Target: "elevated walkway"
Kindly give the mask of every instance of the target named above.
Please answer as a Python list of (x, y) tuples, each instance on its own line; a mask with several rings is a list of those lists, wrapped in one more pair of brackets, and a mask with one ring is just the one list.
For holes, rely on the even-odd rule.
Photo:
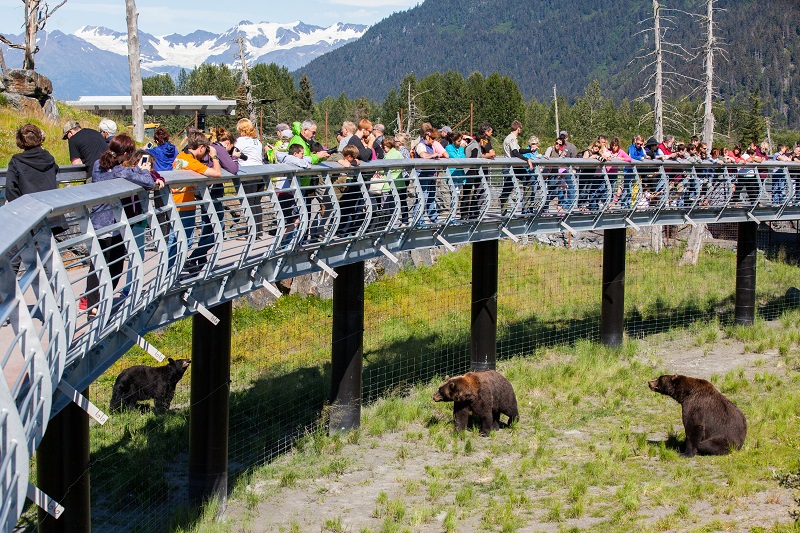
[[(493, 160), (397, 161), (371, 163), (347, 170), (330, 163), (302, 170), (280, 164), (248, 168), (238, 175), (209, 180), (190, 171), (163, 172), (171, 188), (192, 190), (179, 202), (166, 190), (149, 193), (123, 180), (77, 186), (26, 196), (0, 208), (0, 350), (5, 379), (0, 387), (0, 522), (7, 531), (13, 529), (28, 495), (47, 507), (48, 501), (29, 484), (29, 463), (52, 417), (74, 401), (100, 420), (106, 416), (77, 393), (85, 389), (137, 342), (157, 358), (161, 354), (141, 338), (147, 332), (198, 312), (214, 323), (212, 308), (262, 287), (276, 293), (275, 281), (322, 270), (335, 278), (337, 269), (383, 255), (394, 261), (398, 252), (437, 246), (447, 247), (538, 234), (647, 227), (657, 225), (779, 221), (800, 219), (800, 164), (769, 163), (738, 167), (647, 162), (643, 164), (607, 163), (601, 167), (582, 160), (551, 160), (530, 170), (518, 159)], [(112, 211), (114, 224), (96, 229), (89, 214)], [(111, 231), (122, 236), (119, 255), (103, 248)], [(69, 220), (69, 230), (53, 235), (53, 221), (63, 215)], [(142, 207), (139, 213), (124, 209), (132, 198)], [(64, 175), (80, 176), (81, 168), (67, 168)], [(82, 310), (78, 302), (88, 296), (89, 306)], [(87, 282), (95, 278), (96, 289), (87, 291)]]

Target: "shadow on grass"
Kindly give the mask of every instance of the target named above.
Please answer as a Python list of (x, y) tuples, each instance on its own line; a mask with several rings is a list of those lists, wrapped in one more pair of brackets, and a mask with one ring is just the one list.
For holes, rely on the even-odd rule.
[[(198, 511), (188, 506), (188, 409), (150, 415), (145, 424), (134, 431), (116, 429), (115, 435), (105, 435), (106, 444), (93, 445), (91, 466), (93, 531), (165, 531), (191, 527), (199, 518)], [(229, 443), (229, 484), (232, 488), (239, 478), (253, 468), (267, 463), (290, 450), (298, 439), (325, 427), (326, 407), (330, 393), (330, 368), (328, 364), (312, 367), (268, 369), (247, 389), (231, 391), (230, 398)], [(403, 392), (412, 384), (431, 380), (436, 376), (457, 375), (469, 370), (469, 325), (465, 324), (463, 333), (450, 332), (446, 341), (436, 334), (416, 336), (379, 346), (364, 353), (362, 392), (364, 404), (391, 392)], [(529, 353), (538, 348), (572, 344), (582, 340), (598, 341), (600, 317), (596, 313), (582, 318), (545, 321), (532, 318), (507, 325), (498, 334), (498, 360)], [(624, 326), (629, 337), (642, 337), (717, 318), (724, 324), (733, 320), (733, 301), (732, 297), (700, 306), (693, 304), (671, 308), (657, 302), (654, 308), (647, 309), (647, 319), (636, 307), (626, 315)], [(759, 307), (760, 316), (770, 319), (798, 303), (793, 298), (777, 297)], [(666, 443), (667, 448), (680, 450), (680, 443), (672, 435)]]
[(656, 448), (660, 448), (662, 446), (667, 449), (676, 451), (677, 453), (681, 453), (685, 445), (685, 441), (679, 440), (677, 436), (671, 433), (666, 440), (648, 440), (647, 443), (648, 445)]

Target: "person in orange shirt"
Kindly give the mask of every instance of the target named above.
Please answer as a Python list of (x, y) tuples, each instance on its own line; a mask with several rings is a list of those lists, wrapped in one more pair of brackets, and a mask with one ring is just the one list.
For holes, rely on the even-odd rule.
[[(201, 132), (191, 132), (188, 137), (188, 144), (177, 156), (173, 163), (173, 170), (190, 170), (211, 178), (221, 177), (221, 165), (215, 147), (211, 146), (205, 135)], [(196, 217), (196, 207), (192, 205), (180, 205), (195, 201), (195, 190), (193, 186), (171, 189), (174, 201), (178, 208), (189, 248), (192, 246)], [(194, 269), (199, 270), (197, 258), (194, 252), (187, 262), (187, 266), (190, 270)], [(170, 238), (170, 265), (174, 260), (174, 238)], [(203, 224), (207, 223), (207, 215), (203, 215)], [(205, 249), (201, 255), (205, 258)]]

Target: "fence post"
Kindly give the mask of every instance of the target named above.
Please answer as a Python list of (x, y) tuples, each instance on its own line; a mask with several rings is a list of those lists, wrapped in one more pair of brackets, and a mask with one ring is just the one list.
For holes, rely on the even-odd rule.
[(735, 325), (753, 325), (755, 317), (756, 265), (758, 224), (754, 222), (738, 222), (736, 284), (735, 307)]
[[(91, 532), (91, 511), (89, 467), (90, 453), (89, 416), (79, 405), (72, 402), (49, 421), (46, 431), (37, 449), (36, 455), (38, 488), (63, 506), (64, 510), (60, 518), (55, 519), (42, 509), (38, 510), (38, 529), (40, 533)], [(88, 387), (82, 394), (88, 398), (89, 392)]]
[(227, 497), (229, 413), (231, 328), (232, 318), (232, 302), (228, 301), (209, 309), (220, 321), (215, 325), (200, 314), (192, 316), (192, 349), (189, 435), (189, 473), (188, 488), (190, 501), (197, 506), (216, 497), (221, 502), (220, 510), (224, 510)]
[(333, 282), (333, 306), (331, 360), (331, 404), (329, 426), (329, 434), (351, 430), (360, 426), (363, 353), (364, 308), (364, 261), (335, 268), (337, 275)]
[(601, 318), (600, 329), (602, 344), (611, 347), (621, 346), (623, 341), (625, 278), (626, 228), (604, 229)]
[(497, 313), (498, 269), (499, 240), (490, 240), (472, 243), (472, 291), (471, 314), (471, 342), (470, 346), (471, 364), (471, 370), (476, 371), (496, 369)]

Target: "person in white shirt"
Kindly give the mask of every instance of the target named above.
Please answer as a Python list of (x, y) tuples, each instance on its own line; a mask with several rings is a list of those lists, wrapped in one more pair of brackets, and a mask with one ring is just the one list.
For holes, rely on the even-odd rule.
[[(240, 170), (245, 170), (245, 175), (247, 168), (263, 164), (263, 147), (252, 122), (246, 118), (242, 118), (237, 123), (236, 129), (239, 136), (233, 146), (240, 151), (239, 164)], [(248, 200), (256, 225), (256, 239), (263, 233), (263, 209), (261, 203), (262, 197), (260, 193), (266, 188), (263, 179), (258, 179), (244, 182), (243, 188)]]

